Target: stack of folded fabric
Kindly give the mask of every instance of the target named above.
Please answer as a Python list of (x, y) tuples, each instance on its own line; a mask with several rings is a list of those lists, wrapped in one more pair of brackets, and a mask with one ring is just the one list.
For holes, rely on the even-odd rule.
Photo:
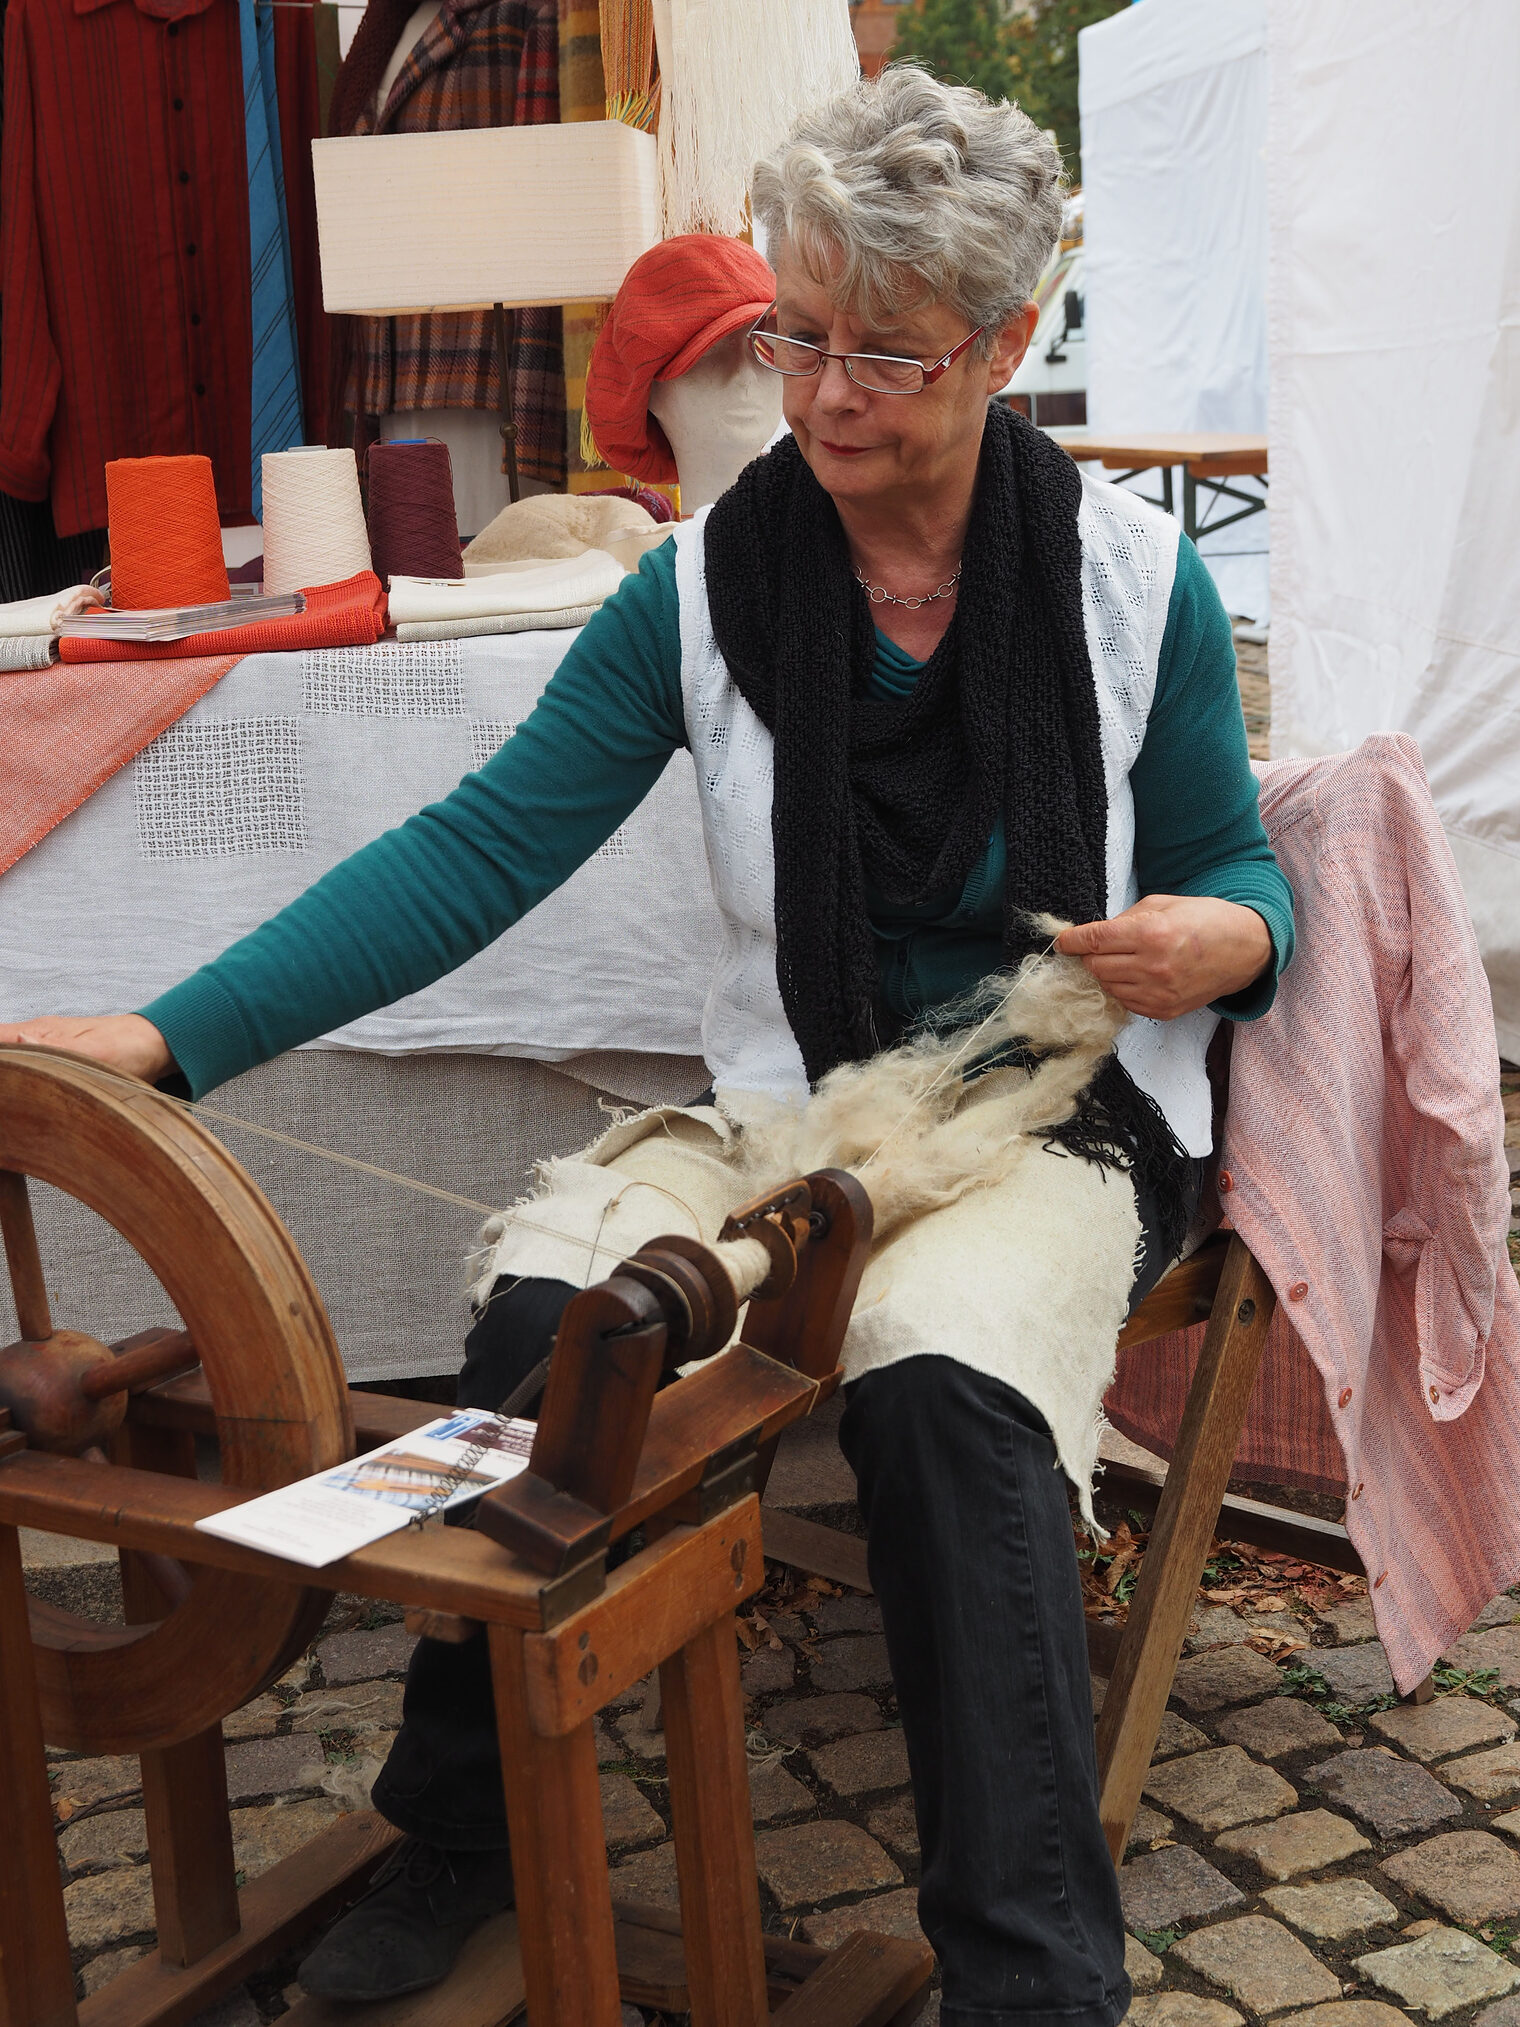
[(582, 626), (619, 585), (625, 573), (622, 563), (603, 549), (590, 549), (584, 553), (551, 561), (535, 560), (509, 563), (488, 575), (474, 575), (461, 580), (391, 576), (389, 595), (390, 614), (400, 641), (407, 642)]
[(0, 604), (0, 673), (47, 669), (55, 658), (58, 629), (64, 620), (103, 603), (101, 594), (90, 585), (78, 585), (63, 591), (21, 601)]
[(60, 643), (61, 658), (67, 662), (155, 660), (279, 652), (374, 644), (386, 627), (386, 599), (375, 573), (365, 570), (342, 582), (315, 586), (304, 590), (304, 611), (283, 617), (254, 619), (245, 624), (164, 642), (129, 641), (69, 636)]

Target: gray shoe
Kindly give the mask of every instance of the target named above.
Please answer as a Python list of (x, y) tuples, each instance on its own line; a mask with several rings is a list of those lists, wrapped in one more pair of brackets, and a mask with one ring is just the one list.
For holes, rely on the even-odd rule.
[(479, 1851), (447, 1850), (407, 1835), (378, 1870), (365, 1897), (330, 1929), (299, 1969), (299, 1983), (308, 1994), (328, 2000), (367, 2002), (395, 1997), (436, 1984), (450, 1972), (467, 1938), (482, 1922), (514, 1903), (510, 1857), (506, 1850)]

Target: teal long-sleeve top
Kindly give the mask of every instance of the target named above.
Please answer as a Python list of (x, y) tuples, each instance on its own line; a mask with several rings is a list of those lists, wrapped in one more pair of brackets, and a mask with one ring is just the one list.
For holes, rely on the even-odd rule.
[[(452, 792), (341, 862), (280, 912), (139, 1012), (159, 1028), (196, 1098), (256, 1064), (425, 987), (486, 947), (570, 876), (641, 802), (685, 738), (674, 544), (653, 550), (579, 634), (529, 716), (494, 757)], [(1132, 770), (1139, 891), (1224, 898), (1256, 909), (1271, 934), (1275, 961), (1260, 981), (1219, 1008), (1232, 1019), (1255, 1019), (1268, 1009), (1293, 945), (1292, 896), (1261, 827), (1238, 692), (1230, 624), (1194, 546), (1183, 537), (1144, 744)], [(895, 909), (868, 895), (886, 1007), (907, 1020), (957, 996), (1000, 963), (1004, 850), (1000, 825), (962, 892)], [(874, 684), (901, 695), (921, 667), (879, 633)]]

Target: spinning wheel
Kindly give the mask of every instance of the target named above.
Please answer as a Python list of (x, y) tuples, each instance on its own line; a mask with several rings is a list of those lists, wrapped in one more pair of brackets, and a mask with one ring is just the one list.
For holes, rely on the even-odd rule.
[[(180, 2027), (343, 1905), (399, 1833), (367, 1811), (338, 1817), (306, 1845), (240, 1888), (228, 1802), (221, 1720), (282, 1671), (315, 1631), (326, 1602), (303, 1566), (201, 1530), (197, 1522), (353, 1453), (404, 1434), (433, 1417), (404, 1399), (348, 1394), (323, 1307), (292, 1241), (252, 1181), (191, 1116), (150, 1090), (65, 1053), (0, 1048), (0, 1220), (23, 1339), (0, 1351), (0, 1918), (0, 2018), (10, 2027)], [(765, 1576), (757, 1482), (773, 1439), (830, 1392), (871, 1233), (871, 1202), (850, 1176), (821, 1170), (737, 1211), (711, 1249), (680, 1237), (654, 1241), (564, 1311), (528, 1468), (481, 1497), (474, 1528), (402, 1529), (323, 1568), (332, 1587), (397, 1603), (432, 1638), (488, 1640), (517, 1905), (476, 1932), (447, 1987), (387, 2005), (387, 2027), (504, 2027), (527, 2007), (537, 2027), (614, 2027), (625, 1997), (690, 2015), (695, 2027), (907, 2027), (923, 2005), (932, 1959), (925, 1944), (859, 1932), (832, 1952), (762, 1933), (734, 1609)], [(140, 1752), (158, 1946), (77, 2008), (43, 1741), (93, 1752)], [(659, 1668), (681, 1916), (611, 1900), (594, 1730), (598, 1711)], [(153, 1271), (183, 1322), (112, 1346), (52, 1323), (25, 1178), (56, 1186), (107, 1219)], [(25, 1526), (111, 1543), (120, 1551), (127, 1624), (108, 1628), (39, 1607), (25, 1596), (17, 1531)], [(219, 1441), (222, 1484), (197, 1479), (196, 1438)], [(646, 1544), (609, 1572), (607, 1546), (638, 1526)], [(318, 2000), (293, 2010), (291, 2027), (329, 2027)], [(660, 1392), (660, 1376), (695, 1362), (701, 1369)], [(729, 1342), (742, 1303), (748, 1302), (744, 1341)]]
[[(342, 1367), (322, 1303), (291, 1238), (251, 1179), (189, 1113), (84, 1059), (49, 1050), (26, 1048), (0, 1051), (0, 1220), (22, 1341), (0, 1351), (0, 1400), (35, 1448), (98, 1458), (105, 1443), (124, 1461), (196, 1475), (190, 1436), (126, 1426), (129, 1394), (201, 1364), (209, 1389), (224, 1484), (251, 1496), (331, 1465), (353, 1452), (353, 1431)], [(172, 1746), (208, 1729), (283, 1672), (314, 1635), (328, 1603), (325, 1592), (269, 1585), (228, 1570), (196, 1567), (127, 1551), (122, 1570), (130, 1624), (105, 1626), (33, 1601), (31, 1615), (45, 1733), (51, 1743), (82, 1752), (123, 1753)], [(131, 1245), (158, 1280), (186, 1328), (151, 1332), (112, 1348), (74, 1329), (54, 1329), (28, 1201), (26, 1177), (53, 1185), (97, 1213)]]

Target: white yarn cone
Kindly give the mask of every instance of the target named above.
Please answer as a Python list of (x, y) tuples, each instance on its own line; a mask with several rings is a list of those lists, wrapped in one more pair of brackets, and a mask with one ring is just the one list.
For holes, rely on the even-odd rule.
[(273, 594), (342, 581), (371, 568), (371, 555), (353, 450), (309, 447), (262, 455), (264, 555), (264, 591)]
[(655, 26), (662, 81), (658, 133), (663, 237), (703, 230), (736, 236), (747, 225), (749, 184), (755, 163), (781, 143), (797, 120), (851, 83), (860, 71), (846, 0), (655, 0)]

